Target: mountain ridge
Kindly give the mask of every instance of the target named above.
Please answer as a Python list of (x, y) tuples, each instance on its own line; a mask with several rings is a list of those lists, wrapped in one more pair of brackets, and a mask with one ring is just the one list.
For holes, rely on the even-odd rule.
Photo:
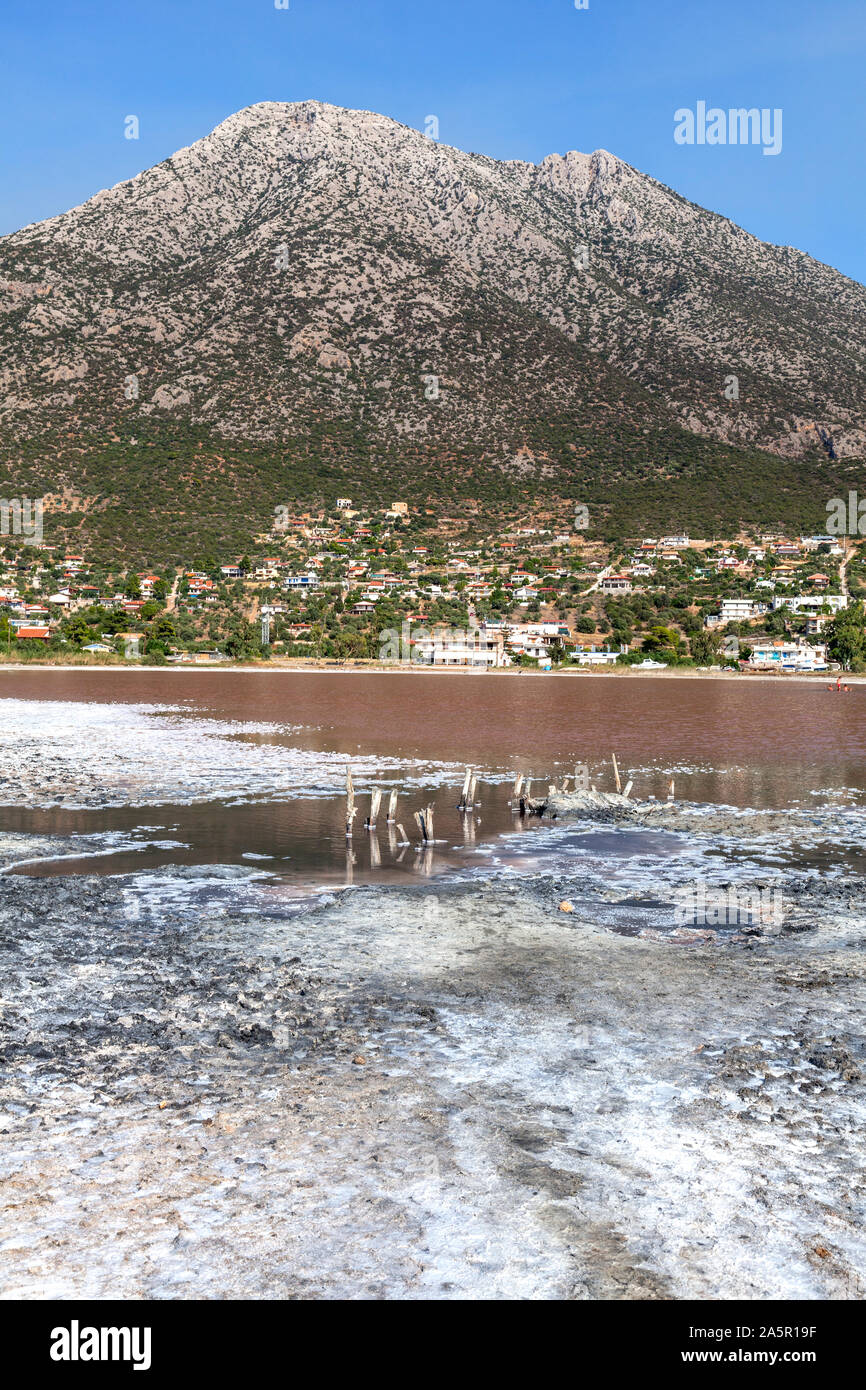
[(665, 465), (641, 439), (695, 460), (714, 455), (711, 445), (790, 460), (792, 469), (824, 462), (827, 448), (844, 462), (866, 455), (863, 378), (866, 363), (866, 289), (796, 249), (761, 242), (720, 214), (707, 212), (605, 150), (548, 155), (538, 164), (459, 151), (381, 115), (306, 101), (258, 103), (222, 120), (209, 135), (68, 211), (0, 239), (0, 433), (7, 458), (32, 458), (44, 439), (73, 486), (82, 486), (80, 449), (140, 433), (242, 442), (287, 451), (287, 466), (328, 429), (344, 438), (345, 463), (382, 470), (439, 468), (512, 475), (519, 450), (527, 450), (538, 481), (567, 493), (587, 482), (595, 446), (611, 467), (619, 438), (622, 474), (632, 481)]

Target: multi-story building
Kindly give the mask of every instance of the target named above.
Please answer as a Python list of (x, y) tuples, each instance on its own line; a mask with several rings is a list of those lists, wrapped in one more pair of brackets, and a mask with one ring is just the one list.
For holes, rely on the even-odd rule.
[(412, 661), (421, 664), (451, 667), (502, 667), (510, 664), (510, 658), (506, 652), (503, 633), (479, 628), (471, 628), (465, 631), (435, 628), (430, 632), (411, 637)]
[(787, 640), (762, 642), (754, 644), (748, 664), (754, 669), (794, 671), (826, 671), (828, 667), (826, 656), (826, 645), (820, 644), (812, 646), (800, 641)]

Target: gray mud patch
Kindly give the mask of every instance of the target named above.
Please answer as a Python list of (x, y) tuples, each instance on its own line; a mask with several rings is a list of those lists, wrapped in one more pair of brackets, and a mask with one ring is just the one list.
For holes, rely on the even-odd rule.
[(582, 882), (564, 877), (344, 892), (318, 902), (287, 904), (279, 888), (236, 873), (177, 877), (174, 897), (129, 878), (3, 879), (0, 903), (2, 1100), (0, 1178), (4, 1297), (393, 1298), (862, 1298), (864, 1290), (863, 1175), (858, 1155), (864, 1116), (863, 884), (834, 887), (804, 879), (789, 884), (807, 927), (716, 943), (642, 939), (615, 931)]

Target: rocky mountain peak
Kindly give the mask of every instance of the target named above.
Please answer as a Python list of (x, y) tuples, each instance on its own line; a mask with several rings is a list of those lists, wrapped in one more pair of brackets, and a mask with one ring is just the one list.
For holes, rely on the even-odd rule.
[[(275, 441), (316, 419), (363, 429), (367, 447), (459, 452), (468, 438), (483, 439), (491, 461), (507, 459), (541, 420), (556, 421), (557, 435), (640, 421), (794, 457), (822, 449), (818, 428), (830, 432), (838, 456), (864, 455), (863, 375), (866, 364), (866, 290), (806, 256), (762, 243), (727, 220), (698, 208), (604, 150), (549, 155), (537, 165), (462, 152), (379, 114), (306, 101), (258, 103), (230, 116), (208, 135), (154, 167), (65, 213), (0, 240), (0, 428), (12, 441), (50, 431), (98, 431), (134, 413), (173, 428), (182, 420), (224, 436)], [(430, 376), (438, 383), (435, 397), (422, 384)]]

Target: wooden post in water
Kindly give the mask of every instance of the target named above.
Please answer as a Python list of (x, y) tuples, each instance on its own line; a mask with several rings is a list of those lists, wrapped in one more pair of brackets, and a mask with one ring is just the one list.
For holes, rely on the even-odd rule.
[(346, 788), (346, 837), (351, 839), (353, 831), (352, 825), (357, 809), (355, 806), (354, 791), (351, 769), (347, 767)]
[(414, 812), (414, 818), (421, 832), (425, 845), (433, 839), (433, 817), (434, 809), (433, 805), (428, 805), (423, 812)]
[(371, 794), (371, 803), (370, 814), (365, 824), (365, 828), (369, 830), (375, 830), (377, 818), (381, 803), (381, 789), (375, 788)]
[(612, 758), (614, 774), (617, 793), (621, 794), (622, 786), (615, 753)]
[(467, 768), (465, 774), (460, 801), (458, 805), (458, 810), (465, 811), (470, 803), (470, 792), (472, 780), (472, 774), (471, 769)]
[(673, 800), (675, 797), (675, 783), (673, 777), (670, 782), (669, 789), (668, 800)]
[(633, 786), (633, 781), (629, 780), (626, 785), (623, 793), (624, 799), (628, 799)]
[(477, 778), (473, 772), (471, 779), (469, 794), (468, 808), (471, 809), (476, 805)]
[(519, 803), (524, 780), (523, 774), (518, 774), (515, 778), (511, 801), (512, 807)]
[(390, 794), (387, 817), (387, 824), (393, 824), (396, 822), (396, 811), (398, 800), (398, 790), (393, 788)]

